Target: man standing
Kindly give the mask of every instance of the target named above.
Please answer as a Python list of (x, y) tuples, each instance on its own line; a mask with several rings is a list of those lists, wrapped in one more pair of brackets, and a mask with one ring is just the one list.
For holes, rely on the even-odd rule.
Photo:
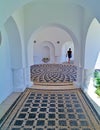
[(72, 52), (70, 47), (69, 50), (67, 52), (68, 59), (68, 63), (70, 63), (70, 59), (72, 56)]

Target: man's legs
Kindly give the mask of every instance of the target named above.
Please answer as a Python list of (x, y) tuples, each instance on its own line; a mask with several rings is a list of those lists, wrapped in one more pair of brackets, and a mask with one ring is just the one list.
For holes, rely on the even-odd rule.
[(68, 63), (70, 63), (70, 58), (68, 58)]

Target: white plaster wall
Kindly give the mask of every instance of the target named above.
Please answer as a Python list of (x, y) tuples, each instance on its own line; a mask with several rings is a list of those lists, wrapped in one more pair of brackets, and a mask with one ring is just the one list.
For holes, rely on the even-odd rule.
[(92, 94), (93, 93), (94, 93), (95, 88), (93, 84), (93, 73), (95, 69), (100, 69), (100, 54), (99, 56), (100, 52), (99, 54), (100, 50), (100, 25), (96, 19), (94, 19), (91, 24), (89, 28), (87, 36), (85, 50), (86, 48), (85, 55), (85, 67), (83, 71), (83, 77), (82, 75), (83, 80), (82, 85), (81, 85), (84, 91), (88, 91), (87, 92), (90, 96), (90, 90)]
[(50, 48), (47, 46), (43, 46), (42, 51), (42, 56), (43, 58), (46, 57), (50, 58)]
[(13, 13), (12, 17), (14, 18), (14, 19), (18, 28), (20, 36), (21, 42), (22, 51), (21, 49), (22, 53), (21, 51), (22, 54), (22, 65), (24, 68), (26, 63), (25, 59), (25, 55), (26, 57), (25, 52), (25, 46), (24, 42), (25, 44), (24, 37), (24, 12), (23, 8), (21, 8), (17, 10)]
[(85, 55), (85, 68), (90, 69), (95, 68), (96, 63), (100, 49), (100, 25), (96, 19), (94, 19), (90, 26), (89, 30), (88, 31), (86, 43), (86, 47), (84, 48), (86, 48)]
[(2, 41), (0, 47), (0, 103), (8, 97), (6, 96), (8, 96), (12, 93), (13, 89), (12, 80), (12, 74), (10, 60), (10, 55), (9, 44), (6, 32), (3, 26), (1, 33), (2, 31)]
[[(30, 2), (33, 1), (36, 6), (36, 3), (37, 5), (36, 0), (23, 0), (25, 1), (20, 0), (16, 1), (17, 0), (11, 0), (7, 1), (5, 0), (1, 0), (0, 3), (0, 17), (1, 15), (0, 19), (1, 23), (0, 21), (0, 29), (4, 23), (7, 19), (17, 8), (21, 7)], [(53, 2), (54, 6), (55, 5), (59, 3), (61, 6), (62, 2), (66, 5), (69, 5), (67, 4), (72, 3), (80, 5), (84, 7), (84, 8), (88, 8), (89, 10), (93, 12), (94, 16), (95, 14), (97, 18), (100, 19), (99, 11), (98, 11), (100, 8), (100, 1), (98, 0), (96, 0), (96, 4), (95, 1), (88, 0), (86, 1), (82, 0), (84, 1), (77, 0), (73, 1), (74, 0), (66, 0), (68, 1), (64, 0), (60, 1), (56, 0), (54, 1)], [(52, 3), (52, 0), (48, 1), (47, 2), (48, 6), (51, 1)], [(43, 4), (45, 4), (43, 3), (47, 0), (42, 0)], [(42, 2), (40, 1), (39, 1), (37, 2)], [(6, 7), (6, 11), (5, 9)]]
[[(32, 86), (31, 81), (29, 81), (30, 77), (30, 72), (26, 70), (30, 69), (29, 68), (29, 66), (26, 66), (25, 57), (25, 49), (26, 49), (24, 45), (25, 45), (24, 42), (24, 27), (23, 10), (20, 10), (14, 14), (13, 17), (10, 17), (5, 24), (6, 29), (7, 31), (8, 37), (10, 44), (9, 43), (10, 47), (10, 52), (11, 60), (11, 64), (13, 79), (13, 90), (16, 92), (17, 91), (21, 92), (19, 91), (24, 91), (26, 87)], [(13, 18), (14, 16), (14, 20)]]
[[(34, 50), (33, 56), (34, 64), (42, 64), (45, 63), (41, 60), (45, 57), (51, 58), (49, 59), (51, 60), (47, 63), (54, 63), (55, 61), (55, 48), (53, 44), (54, 43), (52, 43), (49, 41), (44, 41), (41, 43), (35, 43), (33, 47), (33, 52)], [(45, 47), (49, 47), (47, 49), (47, 51)]]
[[(13, 70), (13, 74), (15, 83), (15, 91), (21, 91), (19, 90), (23, 91), (26, 87), (28, 87), (32, 86), (32, 84), (30, 80), (30, 67), (26, 65), (26, 61), (27, 53), (25, 53), (27, 49), (27, 45), (25, 44), (24, 31), (25, 26), (24, 25), (24, 14), (25, 16), (23, 8), (19, 8), (21, 9), (16, 10), (16, 12), (14, 12), (13, 17), (15, 21), (18, 28), (18, 29), (20, 36), (21, 41), (21, 45), (22, 49), (21, 47), (22, 62), (22, 66), (18, 69)], [(21, 78), (22, 80), (22, 81), (20, 80)], [(18, 78), (17, 76), (18, 74)], [(19, 85), (18, 83), (19, 81)]]
[(9, 16), (10, 17), (14, 11), (20, 7), (21, 7), (30, 2), (31, 1), (33, 0), (23, 0), (25, 1), (20, 0), (16, 1), (17, 0), (10, 0), (8, 1), (4, 0), (0, 0), (0, 29), (4, 23), (5, 23)]
[(6, 21), (5, 26), (5, 28), (7, 32), (8, 37), (10, 44), (9, 43), (10, 47), (11, 61), (11, 67), (14, 68), (18, 68), (22, 67), (23, 63), (22, 62), (22, 48), (20, 36), (19, 31), (17, 27), (17, 25), (13, 18), (12, 17), (8, 17), (10, 18)]

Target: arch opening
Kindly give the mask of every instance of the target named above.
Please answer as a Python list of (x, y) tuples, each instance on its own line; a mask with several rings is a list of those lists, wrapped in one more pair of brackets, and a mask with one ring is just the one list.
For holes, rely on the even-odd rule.
[[(48, 41), (52, 43), (55, 49), (55, 63), (59, 63), (59, 62), (61, 63), (62, 50), (61, 49), (63, 44), (67, 41), (73, 41), (74, 46), (72, 47), (74, 47), (73, 51), (74, 59), (74, 63), (77, 65), (79, 65), (79, 59), (77, 58), (79, 54), (78, 55), (78, 51), (76, 51), (78, 47), (79, 47), (77, 38), (76, 37), (71, 30), (70, 30), (66, 27), (62, 25), (58, 24), (49, 24), (51, 25), (47, 25), (43, 27), (42, 27), (36, 31), (32, 33), (32, 34), (30, 38), (28, 43), (27, 58), (27, 62), (28, 66), (30, 66), (34, 64), (33, 54), (34, 50), (33, 46), (34, 43), (33, 43), (34, 39), (38, 42), (36, 42), (37, 45), (39, 41), (39, 43), (45, 42), (43, 41)], [(63, 34), (57, 35), (59, 36), (55, 38), (56, 34), (57, 33), (53, 32), (52, 33), (51, 35), (47, 35), (50, 33), (48, 33), (48, 28), (51, 32), (52, 28), (57, 28), (54, 30), (58, 30), (57, 29), (64, 33), (64, 35), (61, 35)], [(46, 32), (47, 30), (47, 33), (44, 34), (47, 34), (43, 36), (43, 33)], [(59, 39), (60, 36), (63, 39)], [(49, 36), (53, 36), (51, 37), (49, 39)], [(59, 44), (56, 42), (59, 41)], [(37, 53), (39, 51), (38, 49)], [(42, 36), (41, 34), (42, 32)], [(66, 36), (64, 37), (62, 36)], [(66, 37), (67, 36), (67, 39)]]
[(13, 90), (16, 91), (23, 91), (26, 87), (27, 84), (26, 79), (27, 72), (26, 71), (28, 70), (24, 70), (27, 68), (24, 68), (25, 66), (23, 62), (24, 61), (23, 58), (23, 51), (21, 37), (16, 21), (12, 18), (14, 17), (9, 17), (9, 18), (5, 24), (5, 27), (7, 34), (9, 42), (10, 55), (11, 65), (11, 69), (10, 67), (12, 74)]
[[(36, 44), (33, 45), (33, 58), (34, 64), (38, 64), (49, 63), (54, 63), (55, 59), (55, 48), (53, 44), (54, 43), (52, 43), (49, 41), (43, 41), (43, 42)], [(48, 58), (48, 60), (47, 61), (49, 62), (44, 62), (43, 59), (44, 58)]]
[(100, 72), (100, 35), (99, 37), (100, 31), (100, 23), (96, 20), (98, 19), (94, 18), (90, 25), (89, 29), (88, 30), (86, 42), (85, 51), (85, 70), (84, 74), (85, 80), (84, 78), (84, 83), (86, 87), (85, 86), (85, 90), (94, 102), (99, 105), (98, 102), (97, 96), (95, 92), (96, 91), (95, 82), (96, 82), (95, 79), (95, 70), (97, 70), (97, 68)]
[(22, 60), (23, 62), (22, 57), (22, 49), (21, 40), (18, 28), (16, 23), (13, 18), (14, 17), (9, 17), (6, 23), (5, 22), (5, 27), (8, 37), (9, 41), (10, 45), (9, 43), (10, 50), (11, 54), (10, 52), (11, 58), (11, 64), (12, 68), (19, 68), (23, 66)]
[(68, 51), (70, 47), (72, 51), (72, 55), (71, 62), (69, 62), (74, 64), (74, 46), (73, 41), (67, 41), (69, 42), (65, 42), (62, 47), (61, 61), (62, 62), (67, 63), (68, 61), (67, 51)]
[[(86, 41), (85, 52), (85, 68), (90, 69), (88, 68), (93, 69), (95, 68), (96, 61), (100, 50), (100, 35), (99, 37), (100, 31), (100, 25), (98, 21), (96, 20), (98, 19), (93, 19), (93, 21), (92, 21), (88, 30)], [(97, 33), (95, 33), (96, 30)]]

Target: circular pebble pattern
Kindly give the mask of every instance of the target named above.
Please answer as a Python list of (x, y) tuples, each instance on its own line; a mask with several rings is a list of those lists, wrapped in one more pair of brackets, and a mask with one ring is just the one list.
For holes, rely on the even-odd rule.
[(35, 84), (38, 83), (63, 83), (76, 81), (77, 75), (77, 67), (75, 65), (71, 64), (63, 65), (65, 64), (38, 64), (40, 65), (35, 65), (31, 66), (31, 79)]

